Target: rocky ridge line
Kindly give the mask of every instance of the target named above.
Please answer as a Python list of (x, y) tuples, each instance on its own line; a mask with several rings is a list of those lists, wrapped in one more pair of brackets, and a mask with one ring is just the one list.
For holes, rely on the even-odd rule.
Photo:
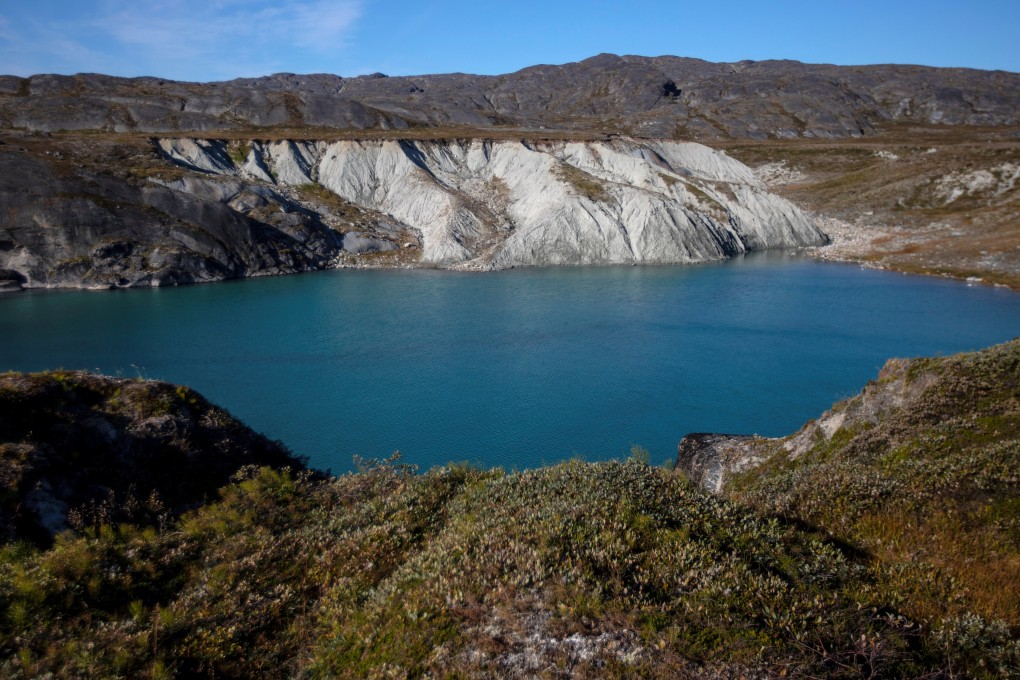
[(867, 135), (878, 125), (889, 121), (947, 125), (1014, 125), (1020, 122), (1020, 73), (901, 65), (839, 66), (782, 60), (717, 63), (672, 56), (649, 57), (602, 54), (575, 63), (533, 66), (513, 73), (495, 76), (453, 74), (389, 77), (379, 74), (350, 78), (327, 74), (296, 75), (286, 73), (214, 83), (187, 83), (155, 78), (119, 78), (97, 74), (16, 76), (0, 76), (0, 126), (40, 131), (77, 130), (176, 132), (278, 127), (312, 127), (361, 130), (459, 126), (478, 128), (514, 127), (528, 129), (617, 131), (644, 136), (679, 136), (687, 139), (839, 137)]

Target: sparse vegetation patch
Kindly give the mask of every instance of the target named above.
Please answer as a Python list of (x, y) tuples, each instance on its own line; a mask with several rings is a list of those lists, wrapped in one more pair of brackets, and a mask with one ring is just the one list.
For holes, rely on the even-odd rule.
[[(870, 398), (872, 403), (892, 405), (876, 409), (859, 396), (835, 407), (847, 414), (844, 426), (793, 461), (782, 452), (763, 466), (730, 479), (727, 495), (766, 511), (808, 523), (840, 541), (857, 546), (875, 558), (867, 568), (873, 574), (875, 593), (918, 623), (938, 632), (944, 642), (966, 628), (979, 638), (983, 631), (1015, 631), (1020, 624), (1020, 585), (1011, 577), (1020, 561), (1020, 506), (1017, 493), (1020, 483), (1020, 340), (977, 353), (889, 364)], [(1005, 634), (993, 646), (1015, 673), (1020, 642)], [(895, 390), (907, 390), (902, 407), (882, 395)]]
[(228, 142), (228, 154), (236, 166), (240, 167), (244, 165), (251, 150), (251, 142), (241, 141)]
[(610, 201), (610, 196), (603, 182), (597, 178), (582, 170), (566, 163), (561, 163), (555, 167), (554, 172), (558, 179), (571, 187), (576, 193), (593, 201), (606, 202)]

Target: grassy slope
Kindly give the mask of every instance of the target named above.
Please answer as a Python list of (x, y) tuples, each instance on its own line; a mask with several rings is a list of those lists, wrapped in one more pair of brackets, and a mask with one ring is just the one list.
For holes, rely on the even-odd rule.
[[(782, 449), (761, 467), (728, 481), (727, 494), (733, 499), (816, 527), (834, 539), (858, 546), (874, 558), (871, 567), (881, 597), (914, 620), (932, 625), (951, 620), (961, 636), (976, 635), (996, 619), (1015, 632), (1020, 628), (1020, 455), (1020, 339), (976, 353), (945, 358), (890, 362), (866, 393), (834, 406), (833, 414), (847, 414), (840, 428), (827, 438), (809, 427), (800, 434), (814, 439), (813, 445), (793, 459)], [(887, 400), (882, 408), (873, 407), (890, 391), (905, 395), (903, 404)]]
[(818, 444), (796, 462), (775, 460), (759, 478), (747, 477), (732, 489), (736, 501), (708, 495), (675, 474), (640, 463), (571, 463), (514, 474), (451, 466), (419, 474), (394, 462), (368, 464), (362, 472), (325, 480), (249, 466), (221, 491), (221, 498), (165, 525), (105, 523), (61, 536), (48, 551), (11, 543), (0, 555), (0, 667), (5, 675), (221, 676), (560, 676), (675, 677), (679, 675), (997, 675), (1020, 670), (1016, 570), (1018, 547), (1017, 455), (1020, 430), (1020, 342), (972, 355), (897, 364), (881, 380), (915, 380), (922, 398), (868, 426), (847, 420), (846, 431)]
[(6, 612), (2, 641), (8, 675), (54, 672), (60, 675), (207, 673), (231, 677), (312, 675), (527, 674), (550, 668), (563, 672), (669, 676), (675, 671), (771, 669), (821, 673), (881, 664), (915, 673), (942, 663), (938, 657), (906, 652), (921, 643), (903, 618), (873, 597), (874, 586), (862, 564), (839, 549), (787, 523), (756, 517), (750, 510), (703, 494), (673, 475), (641, 464), (568, 464), (518, 475), (445, 468), (415, 477), (389, 466), (319, 484), (263, 470), (224, 490), (224, 500), (207, 506), (165, 531), (119, 526), (63, 540), (42, 554), (15, 545), (4, 552), (0, 594)]

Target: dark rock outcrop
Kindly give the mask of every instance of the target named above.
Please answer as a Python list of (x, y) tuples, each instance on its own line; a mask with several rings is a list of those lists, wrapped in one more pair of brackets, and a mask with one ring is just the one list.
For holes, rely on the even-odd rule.
[(8, 269), (0, 269), (0, 292), (18, 291), (22, 290), (22, 286), (26, 281), (25, 277), (17, 271)]
[(118, 78), (95, 74), (0, 77), (0, 126), (46, 131), (89, 130), (169, 132), (277, 126), (308, 126), (350, 129), (398, 129), (413, 126), (507, 126), (586, 130), (621, 129), (633, 134), (695, 138), (838, 137), (866, 134), (877, 124), (888, 121), (959, 125), (1000, 125), (1020, 122), (1020, 73), (900, 65), (840, 66), (783, 61), (720, 63), (671, 56), (649, 57), (603, 54), (576, 63), (533, 66), (511, 74), (492, 76), (453, 74), (397, 77), (280, 74), (213, 83), (185, 83), (152, 78)]
[(681, 472), (696, 484), (710, 491), (717, 492), (722, 489), (725, 475), (754, 465), (758, 461), (754, 455), (753, 443), (761, 438), (744, 435), (732, 435), (708, 433), (691, 433), (684, 436), (678, 446), (678, 451), (674, 469)]
[[(248, 209), (235, 209), (228, 204), (235, 199), (243, 200), (249, 187), (240, 181), (202, 184), (201, 180), (164, 178), (144, 182), (125, 174), (125, 160), (99, 149), (94, 167), (8, 146), (0, 148), (0, 262), (0, 289), (15, 290), (25, 286), (67, 286), (99, 288), (172, 285), (260, 275), (298, 272), (323, 268), (341, 249), (342, 235), (322, 222), (320, 215), (297, 205), (285, 195), (259, 188), (260, 194)], [(107, 164), (110, 170), (101, 172), (100, 164)]]
[(281, 443), (268, 440), (188, 388), (152, 381), (108, 378), (81, 372), (56, 372), (41, 374), (0, 373), (0, 542), (22, 539), (45, 543), (71, 522), (84, 526), (101, 521), (159, 521), (160, 515), (172, 515), (213, 497), (238, 469), (248, 464), (303, 469), (303, 461), (293, 456)]

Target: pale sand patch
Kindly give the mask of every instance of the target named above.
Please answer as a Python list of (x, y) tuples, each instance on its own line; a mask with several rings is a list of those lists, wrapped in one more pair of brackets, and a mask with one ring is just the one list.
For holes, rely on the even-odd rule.
[(792, 168), (787, 165), (787, 161), (781, 160), (782, 161), (767, 163), (753, 168), (753, 172), (757, 178), (770, 188), (799, 183), (807, 179), (807, 174), (796, 168)]
[(876, 242), (903, 243), (904, 234), (899, 230), (887, 225), (868, 222), (862, 216), (853, 223), (836, 217), (818, 214), (809, 215), (818, 226), (832, 240), (828, 245), (804, 248), (804, 252), (820, 259), (834, 261), (855, 261), (876, 251)]

